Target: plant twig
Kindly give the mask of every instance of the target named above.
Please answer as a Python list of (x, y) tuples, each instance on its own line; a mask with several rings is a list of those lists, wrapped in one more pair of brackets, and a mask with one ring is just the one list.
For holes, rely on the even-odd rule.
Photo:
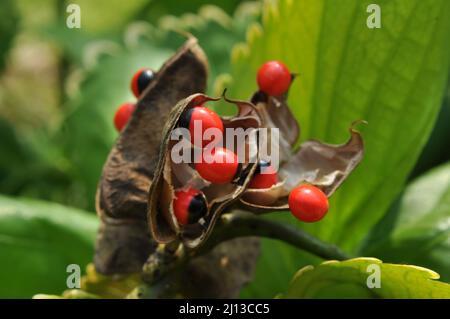
[[(192, 251), (186, 250), (184, 246), (178, 242), (167, 246), (162, 245), (150, 256), (145, 265), (143, 278), (145, 283), (130, 294), (130, 298), (152, 298), (156, 297), (167, 296), (177, 289), (173, 279), (181, 268), (192, 258), (209, 252), (220, 243), (239, 237), (251, 237), (256, 236), (280, 240), (293, 246), (310, 253), (328, 260), (343, 260), (351, 258), (337, 247), (320, 240), (300, 229), (283, 223), (276, 222), (248, 212), (238, 211), (223, 214), (218, 221), (213, 233), (203, 246), (198, 249)], [(147, 288), (151, 285), (151, 289)]]
[(223, 214), (218, 224), (211, 237), (201, 249), (201, 253), (208, 251), (221, 242), (238, 237), (255, 236), (277, 239), (290, 244), (293, 246), (328, 260), (343, 260), (351, 258), (336, 246), (326, 243), (298, 228), (282, 223), (269, 220), (260, 216), (256, 216), (251, 213), (240, 211)]

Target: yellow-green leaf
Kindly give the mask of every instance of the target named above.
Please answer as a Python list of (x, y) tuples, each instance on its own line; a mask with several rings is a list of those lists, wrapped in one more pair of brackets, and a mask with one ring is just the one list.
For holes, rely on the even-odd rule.
[[(410, 298), (418, 299), (439, 298), (450, 298), (450, 285), (439, 281), (439, 275), (431, 270), (417, 266), (385, 263), (375, 258), (356, 258), (342, 262), (334, 261), (327, 261), (315, 267), (309, 266), (302, 268), (294, 277), (288, 290), (282, 297), (287, 298)], [(379, 274), (379, 283), (373, 278)]]

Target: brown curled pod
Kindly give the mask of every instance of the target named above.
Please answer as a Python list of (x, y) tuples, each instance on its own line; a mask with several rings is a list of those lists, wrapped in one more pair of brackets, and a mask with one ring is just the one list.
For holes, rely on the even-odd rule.
[(94, 260), (95, 266), (98, 272), (106, 274), (140, 272), (143, 265), (150, 253), (154, 250), (156, 243), (152, 240), (147, 226), (146, 215), (148, 192), (159, 155), (160, 144), (163, 134), (163, 129), (172, 108), (180, 100), (194, 93), (205, 91), (208, 67), (206, 57), (194, 38), (190, 38), (159, 70), (149, 85), (142, 93), (128, 125), (124, 128), (109, 155), (103, 169), (96, 196), (96, 209), (101, 221), (101, 225), (97, 238)]
[[(262, 128), (269, 128), (269, 137), (271, 128), (275, 128), (279, 130), (279, 152), (280, 164), (288, 160), (292, 154), (292, 151), (294, 146), (298, 140), (300, 133), (300, 126), (289, 108), (287, 104), (287, 100), (288, 92), (280, 96), (274, 97), (275, 96), (270, 96), (261, 91), (258, 91), (252, 96), (251, 101), (255, 106), (261, 116), (262, 122)], [(291, 82), (296, 78), (293, 74)]]
[[(269, 128), (279, 128), (279, 169), (278, 174), (280, 182), (268, 188), (258, 189), (248, 188), (240, 200), (241, 204), (246, 208), (253, 211), (262, 213), (277, 210), (289, 210), (288, 199), (290, 191), (302, 183), (308, 183), (319, 187), (329, 198), (335, 191), (362, 160), (364, 148), (363, 141), (360, 133), (353, 128), (356, 122), (350, 127), (350, 138), (346, 143), (339, 145), (326, 144), (316, 140), (309, 140), (300, 145), (299, 151), (294, 152), (294, 146), (298, 139), (300, 130), (296, 121), (286, 104), (287, 94), (279, 97), (268, 96), (260, 91), (253, 95), (252, 100), (262, 118), (263, 126)], [(270, 143), (270, 139), (265, 142)]]
[[(173, 108), (166, 126), (161, 145), (159, 161), (156, 168), (153, 182), (150, 189), (148, 203), (148, 221), (152, 236), (157, 242), (166, 244), (180, 239), (187, 248), (196, 248), (205, 241), (210, 234), (217, 219), (223, 210), (238, 199), (245, 189), (255, 170), (258, 157), (259, 156), (256, 130), (261, 126), (260, 116), (252, 103), (232, 100), (223, 97), (228, 102), (236, 105), (238, 109), (238, 115), (231, 117), (222, 118), (223, 127), (226, 133), (223, 134), (222, 145), (230, 147), (233, 141), (237, 141), (232, 149), (238, 156), (240, 163), (238, 173), (232, 181), (218, 184), (212, 183), (204, 179), (196, 170), (192, 160), (199, 158), (195, 154), (203, 151), (190, 142), (189, 138), (178, 141), (180, 134), (176, 130), (180, 125), (180, 117), (195, 106), (202, 105), (207, 102), (212, 103), (220, 98), (212, 98), (202, 94), (194, 94), (182, 100)], [(173, 204), (175, 198), (175, 189), (194, 187), (202, 192), (206, 198), (207, 208), (206, 215), (194, 224), (181, 225), (175, 215)], [(175, 159), (175, 153), (180, 143), (184, 143), (185, 149), (189, 152), (188, 161), (180, 161)], [(227, 133), (232, 129), (239, 129), (245, 133), (241, 139)]]

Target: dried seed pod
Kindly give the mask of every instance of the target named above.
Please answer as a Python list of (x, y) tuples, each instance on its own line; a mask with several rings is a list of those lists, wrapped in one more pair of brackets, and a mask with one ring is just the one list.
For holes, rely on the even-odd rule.
[(139, 272), (150, 253), (154, 250), (156, 243), (152, 240), (147, 226), (146, 211), (148, 192), (158, 158), (163, 129), (172, 108), (180, 100), (196, 92), (202, 92), (206, 89), (207, 69), (207, 61), (203, 52), (197, 44), (196, 39), (190, 38), (180, 50), (165, 63), (155, 75), (154, 79), (142, 93), (135, 110), (128, 124), (121, 133), (104, 166), (97, 192), (96, 205), (98, 214), (101, 220), (101, 225), (97, 239), (94, 261), (97, 271), (104, 274)]
[(311, 140), (304, 142), (296, 153), (293, 152), (294, 145), (298, 139), (300, 130), (296, 121), (286, 103), (287, 94), (281, 97), (273, 97), (257, 91), (252, 98), (252, 100), (261, 116), (264, 127), (279, 129), (279, 149), (280, 165), (278, 174), (281, 182), (266, 189), (247, 189), (240, 200), (244, 207), (256, 212), (269, 212), (275, 210), (289, 210), (288, 199), (290, 191), (302, 183), (308, 183), (319, 187), (329, 198), (334, 192), (361, 161), (364, 149), (362, 137), (359, 132), (353, 128), (356, 122), (350, 127), (350, 138), (345, 144), (339, 145), (326, 144), (315, 140)]
[[(279, 97), (270, 96), (261, 91), (257, 91), (251, 99), (261, 116), (262, 122), (262, 127), (270, 129), (275, 128), (279, 130), (279, 150), (280, 164), (282, 164), (289, 159), (292, 154), (292, 150), (298, 139), (300, 134), (300, 126), (289, 108), (287, 104), (287, 98), (288, 92)], [(296, 76), (292, 75), (292, 79), (294, 80)]]
[[(182, 48), (162, 66), (146, 89), (141, 93), (136, 112), (132, 116), (129, 124), (121, 133), (105, 164), (98, 188), (96, 200), (97, 212), (100, 218), (100, 226), (97, 239), (94, 260), (96, 270), (105, 275), (133, 273), (141, 273), (145, 261), (156, 251), (157, 243), (151, 238), (146, 215), (148, 192), (159, 156), (161, 140), (170, 111), (178, 101), (194, 93), (204, 92), (206, 86), (207, 68), (207, 61), (195, 38), (190, 38)], [(205, 255), (199, 256), (188, 262), (184, 271), (189, 275), (189, 282), (182, 276), (183, 287), (189, 290), (189, 296), (236, 298), (241, 287), (251, 279), (259, 251), (259, 240), (255, 238), (241, 238), (235, 240), (224, 242)], [(224, 119), (224, 121), (234, 123), (233, 119)], [(245, 114), (241, 114), (241, 118), (245, 118)], [(182, 179), (182, 170), (179, 176)]]
[[(202, 178), (190, 163), (175, 161), (173, 155), (180, 144), (174, 143), (174, 131), (177, 127), (181, 116), (188, 109), (206, 102), (212, 103), (220, 98), (212, 98), (202, 94), (194, 94), (179, 102), (172, 111), (165, 129), (160, 151), (161, 153), (150, 190), (148, 204), (148, 221), (152, 236), (158, 243), (169, 243), (179, 238), (188, 248), (196, 248), (208, 237), (220, 213), (229, 205), (239, 198), (252, 176), (256, 168), (258, 153), (258, 144), (250, 141), (251, 135), (250, 131), (245, 137), (245, 143), (238, 143), (235, 153), (241, 154), (241, 172), (237, 178), (229, 183), (219, 185), (210, 183)], [(181, 226), (177, 221), (172, 206), (175, 190), (181, 187), (192, 187), (201, 190), (206, 197), (208, 205), (208, 211), (205, 217), (195, 224)], [(260, 117), (253, 104), (242, 101), (235, 101), (224, 98), (227, 102), (235, 104), (240, 112), (235, 116), (222, 119), (225, 131), (229, 128), (256, 129), (261, 125)], [(190, 138), (185, 140), (184, 147), (188, 149), (193, 153), (203, 151), (190, 143)], [(230, 145), (226, 142), (230, 137), (226, 134), (222, 138), (223, 145)], [(191, 154), (189, 159), (198, 158)]]

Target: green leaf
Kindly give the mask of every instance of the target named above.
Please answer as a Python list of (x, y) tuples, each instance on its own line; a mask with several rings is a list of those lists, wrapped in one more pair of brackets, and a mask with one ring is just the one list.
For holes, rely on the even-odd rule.
[(437, 271), (442, 275), (444, 281), (450, 282), (450, 162), (431, 171), (418, 179), (408, 186), (399, 201), (379, 223), (366, 241), (365, 245), (361, 254), (375, 256), (390, 262), (406, 262), (428, 267)]
[(378, 29), (366, 28), (367, 6), (374, 1), (346, 0), (342, 1), (316, 0), (304, 0), (294, 1), (280, 0), (277, 6), (267, 2), (263, 11), (263, 27), (255, 26), (249, 30), (247, 44), (236, 47), (233, 54), (232, 84), (229, 95), (242, 98), (250, 95), (256, 88), (255, 74), (259, 66), (266, 60), (279, 59), (285, 62), (292, 71), (299, 74), (290, 93), (289, 103), (302, 126), (302, 139), (316, 138), (328, 143), (340, 143), (346, 140), (350, 123), (355, 120), (364, 119), (370, 124), (362, 128), (366, 149), (366, 153), (362, 163), (331, 199), (329, 215), (321, 222), (303, 226), (308, 230), (322, 239), (336, 243), (349, 251), (354, 251), (367, 232), (382, 216), (400, 191), (432, 129), (443, 95), (449, 69), (450, 55), (450, 43), (447, 38), (450, 31), (450, 2), (445, 0), (384, 0), (376, 2), (381, 6), (382, 27)]
[(27, 298), (39, 293), (57, 294), (67, 289), (66, 282), (67, 277), (66, 268), (69, 264), (78, 264), (83, 270), (92, 258), (94, 240), (98, 223), (95, 216), (82, 211), (55, 204), (39, 201), (23, 199), (17, 199), (0, 196), (0, 259), (2, 263), (0, 275), (0, 297), (17, 298)]
[(450, 148), (448, 147), (448, 138), (450, 135), (450, 117), (450, 85), (447, 90), (447, 95), (439, 113), (438, 118), (432, 132), (428, 142), (423, 149), (421, 154), (413, 171), (409, 177), (411, 179), (419, 176), (435, 166), (442, 164), (450, 160)]
[[(433, 271), (425, 268), (415, 266), (383, 263), (379, 260), (374, 258), (355, 258), (343, 262), (333, 261), (327, 261), (315, 267), (307, 266), (298, 271), (291, 283), (289, 288), (282, 298), (366, 298), (424, 299), (437, 298), (450, 298), (450, 285), (437, 281), (439, 275)], [(376, 284), (376, 280), (372, 279), (379, 273), (379, 287), (368, 288), (368, 284)]]

